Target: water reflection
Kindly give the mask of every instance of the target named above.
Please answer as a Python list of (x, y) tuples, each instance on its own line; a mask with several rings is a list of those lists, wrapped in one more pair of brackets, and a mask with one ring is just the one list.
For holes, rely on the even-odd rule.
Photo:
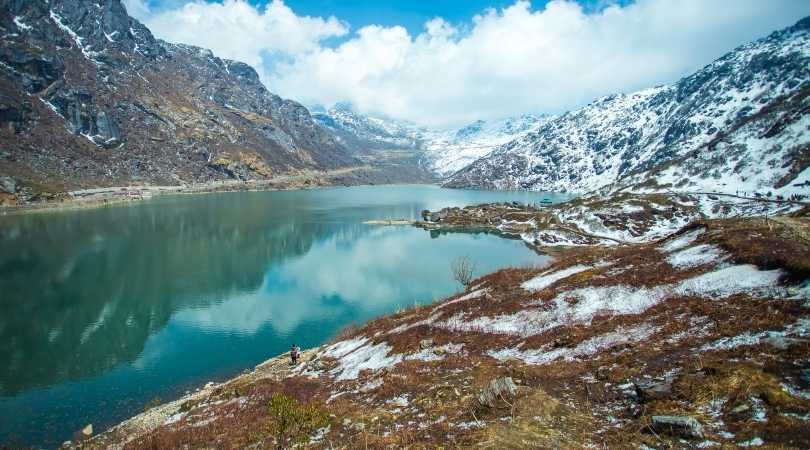
[[(358, 307), (371, 312), (390, 309), (391, 304), (397, 302), (403, 306), (444, 296), (454, 288), (449, 267), (448, 255), (457, 255), (457, 246), (469, 243), (469, 236), (456, 234), (439, 241), (419, 239), (427, 232), (410, 228), (371, 227), (359, 225), (315, 244), (307, 253), (270, 266), (258, 290), (234, 296), (223, 302), (203, 309), (193, 308), (178, 312), (174, 318), (181, 324), (213, 330), (252, 334), (267, 323), (278, 333), (287, 335), (303, 321), (314, 321), (344, 313), (347, 308)], [(475, 254), (499, 253), (503, 244), (493, 239), (477, 239)], [(515, 264), (541, 261), (529, 254), (515, 260)], [(481, 261), (481, 274), (494, 266), (490, 261)], [(427, 284), (412, 281), (425, 280)]]
[[(56, 445), (89, 421), (100, 428), (133, 413), (154, 396), (170, 397), (199, 382), (231, 374), (286, 349), (292, 339), (304, 347), (320, 344), (349, 322), (359, 323), (402, 306), (448, 295), (456, 289), (449, 273), (449, 261), (464, 253), (476, 259), (482, 272), (509, 265), (537, 264), (543, 261), (519, 243), (487, 235), (449, 234), (431, 240), (427, 232), (409, 227), (379, 227), (361, 224), (365, 219), (419, 216), (420, 210), (496, 200), (493, 193), (443, 190), (422, 185), (294, 192), (228, 194), (158, 199), (139, 205), (98, 210), (0, 217), (0, 359), (6, 364), (0, 374), (0, 443), (15, 434), (36, 445)], [(543, 194), (499, 194), (501, 199), (538, 199)]]
[(96, 374), (136, 357), (142, 350), (147, 337), (165, 325), (174, 310), (193, 306), (201, 307), (258, 289), (264, 280), (265, 269), (273, 259), (278, 261), (306, 252), (314, 242), (338, 231), (334, 227), (303, 222), (302, 216), (270, 214), (272, 210), (285, 205), (252, 197), (239, 198), (221, 205), (201, 204), (202, 208), (126, 208), (50, 216), (45, 215), (24, 217), (3, 230), (0, 269), (0, 291), (2, 295), (0, 322), (0, 358), (7, 363), (2, 378), (0, 395), (10, 395), (29, 387), (47, 385), (57, 380), (74, 379)]

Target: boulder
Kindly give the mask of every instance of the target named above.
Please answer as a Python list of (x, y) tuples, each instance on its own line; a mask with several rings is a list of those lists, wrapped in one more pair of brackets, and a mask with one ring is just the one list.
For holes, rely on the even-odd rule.
[(635, 382), (634, 385), (635, 391), (640, 402), (649, 402), (649, 401), (666, 399), (670, 397), (672, 393), (672, 388), (673, 378), (671, 377), (662, 379), (640, 380)]
[(82, 435), (86, 437), (89, 437), (93, 435), (93, 428), (92, 424), (88, 424), (88, 425), (84, 427), (81, 431)]
[(434, 344), (433, 339), (428, 338), (420, 341), (420, 349), (427, 349), (433, 347)]
[(703, 438), (703, 430), (702, 426), (695, 418), (687, 416), (651, 416), (651, 428), (658, 433), (664, 433), (685, 438)]
[(15, 194), (17, 189), (16, 187), (16, 183), (11, 177), (5, 176), (0, 176), (0, 192), (5, 192), (11, 194)]
[(608, 379), (610, 371), (610, 368), (609, 368), (605, 366), (601, 366), (599, 367), (598, 367), (595, 373), (595, 377), (597, 380), (604, 381)]
[(500, 401), (508, 401), (508, 399), (514, 398), (517, 393), (517, 386), (514, 382), (511, 377), (501, 377), (490, 381), (489, 385), (478, 395), (478, 403), (482, 406), (491, 408), (497, 406)]

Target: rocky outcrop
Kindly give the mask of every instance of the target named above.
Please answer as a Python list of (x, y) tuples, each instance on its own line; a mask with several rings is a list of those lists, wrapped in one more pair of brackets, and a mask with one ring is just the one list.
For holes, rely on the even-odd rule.
[(278, 174), (325, 170), (359, 165), (330, 133), (315, 123), (304, 106), (268, 92), (254, 69), (247, 64), (218, 58), (211, 51), (192, 46), (171, 44), (154, 38), (148, 29), (127, 14), (120, 0), (57, 0), (48, 3), (0, 0), (0, 141), (6, 158), (0, 159), (0, 175), (14, 175), (18, 182), (35, 190), (56, 191), (73, 188), (147, 181), (161, 185), (229, 179), (264, 179)]

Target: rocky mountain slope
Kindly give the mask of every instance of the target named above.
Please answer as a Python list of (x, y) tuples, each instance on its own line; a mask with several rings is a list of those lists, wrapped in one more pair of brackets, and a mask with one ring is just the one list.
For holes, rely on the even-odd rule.
[(316, 124), (304, 106), (266, 91), (254, 69), (244, 63), (218, 58), (205, 48), (171, 44), (154, 38), (148, 29), (128, 15), (120, 0), (64, 0), (36, 1), (1, 0), (0, 5), (0, 175), (9, 176), (22, 194), (62, 191), (72, 188), (140, 183), (173, 184), (224, 179), (263, 179), (277, 174), (351, 166), (358, 163), (329, 132)]
[(526, 114), (520, 116), (490, 121), (479, 120), (458, 129), (440, 130), (414, 124), (409, 122), (357, 112), (350, 104), (340, 103), (328, 110), (318, 106), (312, 109), (313, 118), (320, 124), (334, 133), (339, 141), (354, 153), (369, 154), (392, 148), (411, 151), (415, 155), (419, 155), (419, 164), (439, 178), (444, 178), (467, 166), (474, 161), (488, 154), (500, 145), (525, 135), (537, 129), (552, 117)]
[(539, 129), (500, 147), (453, 176), (446, 185), (453, 187), (512, 188), (585, 193), (604, 187), (642, 191), (678, 190), (791, 194), (810, 190), (810, 98), (810, 18), (805, 18), (793, 26), (741, 47), (676, 83), (625, 95), (621, 94), (602, 98), (579, 110), (567, 113), (543, 124)]

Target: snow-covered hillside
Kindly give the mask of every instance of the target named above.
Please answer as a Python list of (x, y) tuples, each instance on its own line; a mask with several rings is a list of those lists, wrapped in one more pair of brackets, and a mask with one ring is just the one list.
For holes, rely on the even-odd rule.
[(805, 18), (795, 25), (737, 49), (675, 84), (657, 87), (630, 94), (620, 94), (602, 98), (583, 108), (545, 122), (538, 129), (500, 147), (453, 176), (447, 185), (452, 187), (507, 188), (574, 192), (588, 192), (602, 188), (641, 191), (679, 190), (786, 194), (810, 192), (810, 98), (810, 18)]
[(333, 132), (337, 139), (351, 151), (359, 153), (387, 148), (419, 148), (420, 134), (425, 130), (412, 123), (393, 119), (366, 115), (355, 111), (351, 105), (346, 103), (339, 103), (327, 110), (320, 106), (311, 108), (311, 113), (316, 122)]
[(427, 132), (423, 134), (424, 138), (424, 159), (428, 167), (435, 173), (442, 177), (449, 176), (490, 153), (497, 147), (539, 129), (542, 125), (550, 120), (549, 116), (526, 115), (488, 122), (480, 120), (456, 130)]
[(426, 168), (441, 178), (449, 176), (480, 158), (485, 156), (499, 146), (536, 130), (551, 117), (527, 114), (515, 117), (491, 121), (480, 120), (458, 129), (439, 130), (422, 127), (412, 123), (385, 117), (362, 114), (353, 109), (351, 105), (340, 103), (328, 110), (318, 106), (311, 108), (313, 117), (318, 123), (332, 131), (340, 142), (352, 151), (359, 153), (390, 148), (408, 148), (421, 155), (421, 160)]

